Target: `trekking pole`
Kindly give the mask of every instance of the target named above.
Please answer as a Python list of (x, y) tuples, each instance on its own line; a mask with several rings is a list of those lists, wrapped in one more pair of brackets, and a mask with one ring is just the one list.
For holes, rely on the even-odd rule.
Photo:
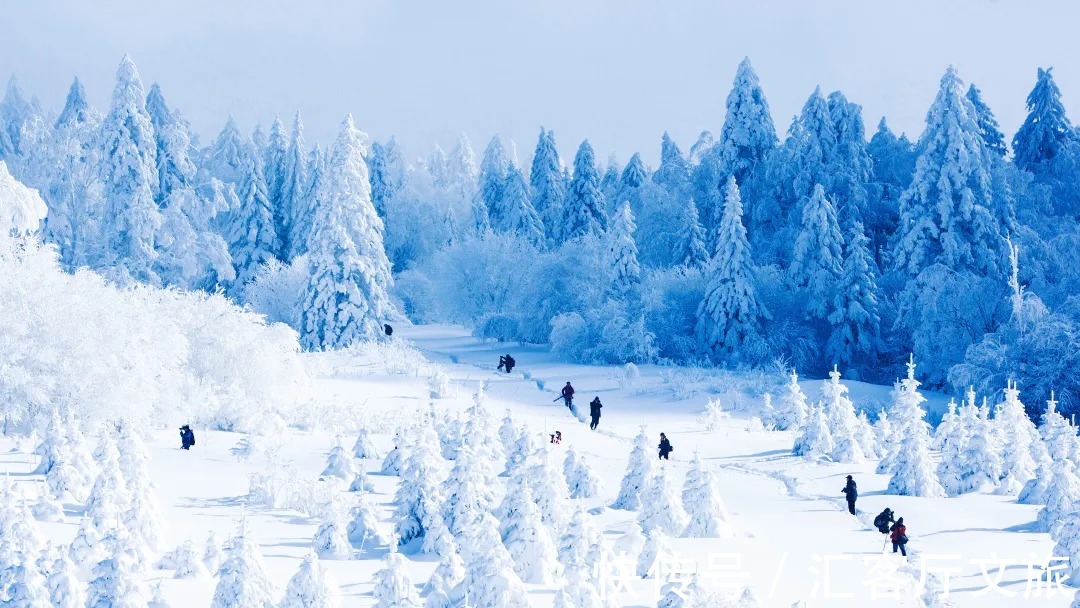
[(881, 551), (884, 553), (888, 544), (889, 540), (888, 536), (886, 534), (882, 549)]

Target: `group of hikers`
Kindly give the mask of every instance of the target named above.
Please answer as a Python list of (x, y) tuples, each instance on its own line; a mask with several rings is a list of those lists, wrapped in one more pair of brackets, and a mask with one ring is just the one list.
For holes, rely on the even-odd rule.
[[(902, 556), (907, 557), (906, 548), (908, 541), (903, 517), (895, 518), (893, 510), (886, 508), (874, 518), (873, 524), (881, 534), (888, 535), (893, 547), (893, 553), (900, 552)], [(855, 503), (858, 497), (857, 485), (852, 476), (848, 475), (846, 479), (846, 484), (842, 491), (846, 498), (849, 513), (856, 515)]]

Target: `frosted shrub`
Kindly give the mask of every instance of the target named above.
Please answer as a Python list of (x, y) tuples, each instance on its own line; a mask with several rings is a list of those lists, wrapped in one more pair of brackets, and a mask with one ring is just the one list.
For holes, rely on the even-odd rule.
[(307, 255), (298, 257), (288, 264), (284, 264), (273, 258), (258, 268), (253, 279), (244, 286), (241, 299), (254, 311), (265, 316), (269, 322), (282, 323), (294, 328), (299, 326), (297, 312), (303, 291), (306, 286), (309, 274), (309, 263)]
[(637, 365), (631, 362), (625, 364), (619, 371), (616, 377), (617, 382), (621, 388), (632, 388), (639, 382), (641, 375)]
[(711, 432), (719, 429), (726, 420), (730, 419), (730, 414), (723, 409), (719, 399), (710, 398), (703, 412), (699, 417), (699, 421), (706, 430)]
[(442, 399), (450, 396), (450, 380), (449, 376), (441, 366), (434, 366), (433, 370), (427, 381), (427, 385), (429, 392), (430, 399)]

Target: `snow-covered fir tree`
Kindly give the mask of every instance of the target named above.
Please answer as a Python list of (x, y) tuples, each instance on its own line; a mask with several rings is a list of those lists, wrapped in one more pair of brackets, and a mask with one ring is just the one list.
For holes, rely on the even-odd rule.
[(553, 535), (561, 535), (565, 529), (570, 518), (570, 503), (569, 490), (563, 473), (554, 461), (550, 444), (545, 444), (530, 457), (531, 464), (524, 474), (528, 480), (530, 488), (540, 510), (543, 521), (549, 528)]
[(322, 211), (324, 204), (324, 178), (326, 171), (326, 156), (317, 143), (308, 154), (306, 160), (307, 177), (301, 193), (296, 196), (290, 227), (289, 240), (289, 257), (293, 260), (308, 253), (314, 244), (313, 219), (317, 210)]
[(311, 250), (311, 277), (302, 298), (301, 311), (301, 334), (304, 345), (311, 350), (338, 348), (382, 336), (382, 325), (394, 312), (388, 293), (393, 281), (383, 244), (383, 224), (371, 203), (367, 168), (364, 159), (363, 135), (353, 126), (352, 116), (347, 116), (329, 158), (329, 171), (323, 187), (322, 200), (312, 219), (315, 244)]
[(805, 424), (808, 410), (807, 400), (798, 383), (798, 374), (793, 370), (789, 377), (789, 381), (780, 397), (773, 421), (776, 430), (790, 430), (799, 429)]
[(111, 107), (102, 124), (100, 136), (101, 147), (105, 152), (101, 160), (105, 189), (103, 194), (104, 214), (108, 224), (102, 228), (106, 239), (102, 258), (105, 268), (122, 280), (129, 279), (157, 284), (159, 280), (153, 268), (156, 256), (155, 236), (162, 221), (161, 213), (153, 197), (157, 179), (156, 155), (157, 149), (152, 126), (145, 104), (146, 96), (136, 66), (126, 54), (117, 71), (117, 82), (113, 92)]
[(542, 521), (540, 513), (527, 486), (523, 486), (515, 498), (515, 505), (509, 518), (500, 524), (507, 530), (503, 536), (503, 542), (513, 561), (514, 569), (523, 582), (533, 584), (552, 584), (559, 575), (559, 564), (554, 543), (547, 528)]
[(917, 146), (920, 151), (912, 183), (900, 198), (900, 218), (893, 251), (894, 265), (913, 276), (937, 262), (955, 270), (965, 270), (986, 275), (999, 271), (1004, 265), (1004, 240), (999, 231), (999, 221), (992, 213), (989, 159), (976, 118), (974, 107), (964, 94), (962, 82), (951, 66), (942, 78), (938, 94), (927, 115), (926, 127)]
[(1054, 526), (1072, 513), (1080, 504), (1080, 479), (1077, 475), (1073, 462), (1067, 458), (1058, 458), (1052, 465), (1051, 477), (1045, 496), (1046, 504), (1038, 513), (1036, 521), (1036, 530), (1040, 532), (1050, 532)]
[(981, 91), (972, 83), (966, 92), (966, 96), (975, 110), (975, 118), (986, 149), (1001, 158), (1005, 157), (1008, 151), (1004, 136), (992, 111), (982, 98)]
[(1053, 163), (1076, 141), (1076, 135), (1068, 118), (1061, 100), (1061, 93), (1052, 76), (1052, 68), (1044, 69), (1039, 67), (1036, 84), (1026, 99), (1028, 115), (1013, 139), (1014, 162), (1018, 168), (1039, 175), (1053, 170)]
[(635, 511), (641, 507), (641, 494), (649, 481), (655, 473), (657, 467), (656, 460), (653, 455), (651, 440), (646, 429), (643, 425), (635, 439), (626, 470), (620, 486), (619, 494), (612, 505), (612, 509), (619, 509)]
[(670, 535), (680, 535), (687, 527), (688, 517), (679, 494), (665, 467), (660, 467), (656, 474), (655, 473), (641, 493), (641, 506), (638, 516), (639, 521), (646, 532), (658, 528)]
[(278, 237), (279, 250), (274, 253), (280, 258), (284, 259), (289, 227), (290, 211), (284, 199), (289, 137), (286, 133), (285, 127), (279, 117), (275, 116), (270, 129), (266, 147), (263, 151), (262, 159), (263, 163), (262, 168), (265, 181), (268, 200), (273, 213), (275, 233)]
[(698, 308), (696, 330), (699, 348), (722, 359), (739, 360), (751, 343), (759, 339), (761, 320), (770, 317), (756, 295), (754, 272), (749, 245), (742, 221), (742, 207), (738, 187), (733, 177), (728, 179), (723, 214), (718, 230), (717, 247), (712, 259), (705, 296)]
[(382, 457), (371, 439), (370, 434), (367, 428), (361, 428), (358, 433), (352, 449), (353, 457), (360, 459), (377, 459)]
[(718, 430), (731, 418), (731, 415), (723, 409), (720, 399), (716, 398), (709, 398), (705, 408), (699, 418), (701, 424), (705, 430), (710, 432)]
[(379, 216), (385, 219), (387, 214), (387, 205), (402, 189), (405, 185), (406, 173), (405, 160), (395, 139), (392, 138), (385, 143), (373, 142), (368, 160), (373, 204)]
[(324, 469), (320, 475), (321, 478), (327, 478), (336, 477), (348, 483), (352, 481), (357, 474), (358, 470), (356, 463), (353, 458), (339, 442), (328, 454), (327, 463)]
[(405, 434), (403, 429), (399, 429), (395, 432), (394, 441), (394, 447), (388, 452), (381, 465), (381, 473), (385, 475), (400, 475), (403, 469), (404, 463), (409, 453), (404, 442), (404, 438)]
[(577, 453), (572, 445), (568, 447), (564, 463), (563, 470), (571, 498), (575, 499), (592, 498), (598, 494), (600, 481), (590, 465), (586, 457)]
[(341, 606), (341, 599), (337, 584), (330, 573), (323, 567), (318, 557), (314, 552), (310, 552), (301, 563), (297, 571), (291, 578), (286, 586), (283, 598), (277, 608), (336, 608)]
[(46, 584), (49, 594), (49, 604), (54, 608), (83, 608), (85, 601), (85, 595), (82, 583), (79, 579), (79, 574), (76, 565), (68, 556), (66, 551), (61, 551), (50, 566)]
[(633, 301), (637, 298), (641, 281), (641, 268), (638, 258), (638, 249), (633, 237), (636, 227), (629, 202), (623, 202), (613, 217), (610, 230), (606, 235), (608, 242), (608, 258), (611, 269), (611, 284), (610, 291), (614, 297), (628, 301)]
[(835, 448), (829, 429), (828, 419), (823, 408), (816, 405), (810, 407), (804, 424), (799, 435), (795, 440), (792, 451), (792, 455), (818, 458), (831, 454)]
[(297, 254), (297, 244), (293, 239), (299, 232), (294, 222), (301, 221), (305, 195), (308, 184), (307, 152), (304, 140), (302, 119), (299, 110), (294, 117), (293, 123), (279, 167), (280, 173), (274, 186), (279, 189), (277, 197), (278, 236), (281, 243), (281, 258), (291, 261)]
[(543, 245), (545, 232), (543, 223), (540, 216), (533, 206), (528, 185), (521, 170), (516, 167), (511, 167), (508, 172), (502, 199), (503, 211), (501, 229), (505, 232), (516, 235), (538, 247)]
[(525, 608), (531, 605), (522, 581), (513, 570), (513, 560), (500, 540), (495, 519), (489, 513), (485, 513), (470, 525), (462, 541), (462, 552), (466, 559), (466, 571), (464, 579), (453, 591), (452, 598), (457, 605), (467, 605), (471, 608), (502, 608), (506, 606), (519, 606)]
[(190, 541), (186, 541), (177, 547), (172, 554), (172, 565), (174, 572), (174, 578), (201, 578), (207, 575), (208, 573), (203, 557), (196, 550), (194, 544)]
[(241, 288), (251, 281), (262, 265), (276, 258), (276, 252), (280, 250), (280, 243), (275, 227), (273, 212), (268, 198), (260, 159), (250, 141), (241, 148), (238, 180), (235, 184), (236, 207), (230, 211), (227, 232), (227, 239), (236, 271), (236, 279), (231, 292), (238, 295)]
[(430, 509), (439, 509), (443, 499), (441, 487), (445, 476), (444, 464), (438, 446), (438, 438), (429, 420), (425, 421), (418, 430), (414, 447), (401, 469), (399, 485), (395, 494), (394, 501), (396, 505), (395, 520), (395, 535), (402, 543), (406, 543), (425, 534), (431, 514)]
[(884, 348), (880, 336), (880, 320), (879, 303), (881, 296), (877, 283), (877, 268), (868, 246), (869, 242), (860, 223), (853, 222), (844, 247), (844, 257), (838, 284), (833, 292), (830, 310), (827, 319), (832, 329), (826, 349), (831, 358), (839, 364), (853, 365), (849, 373), (857, 380), (859, 367), (872, 367), (876, 365), (875, 356)]
[(216, 573), (225, 559), (225, 555), (222, 546), (215, 533), (212, 530), (208, 535), (203, 549), (202, 560), (207, 570), (212, 573)]
[(725, 537), (731, 534), (728, 518), (715, 477), (710, 469), (695, 453), (684, 483), (682, 493), (682, 502), (688, 515), (688, 523), (681, 536), (696, 538), (710, 538)]
[(1003, 391), (1005, 400), (994, 408), (994, 425), (996, 434), (1001, 440), (1002, 468), (1002, 478), (998, 488), (998, 493), (1006, 495), (1018, 495), (1026, 483), (1035, 476), (1037, 467), (1033, 454), (1033, 444), (1040, 439), (1034, 425), (1026, 414), (1024, 405), (1019, 398), (1019, 390), (1011, 380)]
[(500, 137), (496, 134), (489, 142), (484, 151), (479, 169), (476, 198), (484, 208), (493, 228), (505, 230), (506, 209), (504, 205), (504, 192), (507, 185), (509, 172), (512, 167)]
[(835, 365), (829, 374), (829, 379), (822, 382), (821, 395), (821, 403), (825, 413), (833, 446), (833, 450), (827, 454), (834, 462), (857, 463), (865, 460), (867, 449), (873, 446), (864, 446), (859, 442), (861, 426), (855, 411), (854, 404), (848, 396), (849, 388), (840, 382), (841, 375)]
[(831, 300), (840, 286), (843, 238), (840, 232), (833, 204), (826, 198), (823, 186), (816, 184), (809, 199), (802, 207), (802, 221), (795, 240), (792, 262), (788, 270), (796, 285), (806, 289), (806, 311), (812, 318), (827, 319)]
[(218, 580), (214, 593), (211, 608), (274, 608), (274, 587), (267, 576), (261, 552), (247, 528), (246, 521), (242, 521), (237, 535), (232, 538), (229, 544), (228, 556), (221, 565), (217, 573)]
[(91, 578), (86, 595), (85, 608), (104, 608), (145, 606), (150, 598), (149, 593), (142, 580), (143, 575), (142, 568), (131, 546), (131, 539), (122, 530), (118, 529), (110, 532), (105, 544), (111, 547), (112, 554), (96, 564), (91, 571)]
[[(585, 508), (579, 501), (574, 507), (574, 513), (558, 543), (558, 561), (562, 565), (564, 572), (568, 574), (574, 571), (591, 570), (594, 564), (590, 563), (589, 558), (591, 547), (601, 541), (602, 533), (593, 516)], [(592, 575), (586, 575), (586, 580), (592, 580)]]
[(312, 540), (312, 548), (321, 559), (338, 560), (349, 560), (353, 558), (353, 549), (351, 545), (346, 522), (341, 508), (333, 499), (325, 510), (325, 515)]
[(407, 559), (396, 550), (397, 543), (391, 543), (391, 549), (384, 559), (384, 567), (374, 574), (374, 587), (372, 591), (372, 595), (376, 601), (375, 608), (421, 608), (421, 603), (416, 588), (406, 570), (407, 566)]
[(668, 536), (660, 527), (646, 532), (646, 541), (636, 561), (636, 574), (644, 578), (658, 574), (658, 566), (662, 560), (669, 559), (674, 555)]
[(441, 514), (451, 532), (456, 535), (460, 533), (484, 513), (488, 513), (494, 505), (494, 497), (493, 488), (482, 470), (485, 466), (480, 460), (472, 446), (466, 445), (462, 450), (442, 488), (444, 499)]
[(739, 184), (746, 182), (757, 167), (777, 145), (777, 138), (769, 107), (757, 75), (748, 58), (744, 58), (739, 64), (732, 88), (726, 100), (726, 113), (718, 143), (718, 152), (725, 176), (733, 176)]
[(889, 411), (895, 434), (894, 449), (888, 466), (891, 476), (887, 492), (893, 494), (933, 498), (944, 497), (945, 493), (937, 477), (937, 472), (930, 455), (930, 435), (929, 426), (925, 421), (926, 412), (921, 404), (926, 400), (918, 390), (920, 383), (914, 376), (915, 364), (913, 359), (907, 364), (908, 370), (907, 377), (901, 380), (899, 389), (894, 394), (894, 399)]
[(552, 241), (561, 231), (560, 226), (566, 194), (566, 185), (562, 177), (562, 165), (554, 138), (554, 131), (541, 129), (536, 148), (534, 153), (529, 176), (529, 184), (532, 195), (532, 205), (545, 226), (545, 237)]
[(574, 160), (573, 177), (566, 195), (560, 219), (556, 227), (559, 244), (586, 235), (599, 235), (607, 229), (608, 221), (606, 210), (607, 205), (599, 186), (600, 177), (597, 171), (594, 153), (590, 143), (586, 140), (580, 144)]
[(706, 266), (710, 257), (707, 250), (705, 236), (699, 218), (698, 208), (693, 199), (688, 197), (683, 207), (683, 212), (680, 218), (679, 231), (673, 258), (677, 264), (687, 268), (702, 268)]

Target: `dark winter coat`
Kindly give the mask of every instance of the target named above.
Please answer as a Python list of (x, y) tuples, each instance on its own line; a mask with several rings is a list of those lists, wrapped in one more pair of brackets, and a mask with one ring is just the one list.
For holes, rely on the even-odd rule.
[(185, 426), (180, 429), (180, 434), (182, 442), (182, 448), (187, 449), (195, 444), (195, 440), (193, 431), (187, 426)]
[(506, 372), (509, 373), (516, 364), (516, 360), (511, 356), (505, 356), (505, 364)]
[(888, 533), (890, 530), (889, 524), (894, 522), (892, 510), (886, 509), (875, 518), (873, 523), (878, 530), (883, 534)]
[(574, 387), (567, 385), (563, 387), (561, 394), (564, 399), (568, 399), (572, 400), (575, 393)]
[(853, 479), (849, 479), (845, 487), (843, 488), (842, 493), (846, 494), (846, 497), (849, 502), (853, 502), (857, 499), (858, 493), (856, 484)]
[(906, 526), (898, 522), (892, 526), (890, 540), (894, 543), (900, 545), (907, 544), (908, 538), (906, 535)]
[(600, 418), (602, 405), (598, 397), (593, 399), (590, 403), (590, 415), (595, 418)]
[(669, 441), (665, 436), (660, 442), (658, 446), (659, 450), (660, 457), (666, 457), (674, 450)]

